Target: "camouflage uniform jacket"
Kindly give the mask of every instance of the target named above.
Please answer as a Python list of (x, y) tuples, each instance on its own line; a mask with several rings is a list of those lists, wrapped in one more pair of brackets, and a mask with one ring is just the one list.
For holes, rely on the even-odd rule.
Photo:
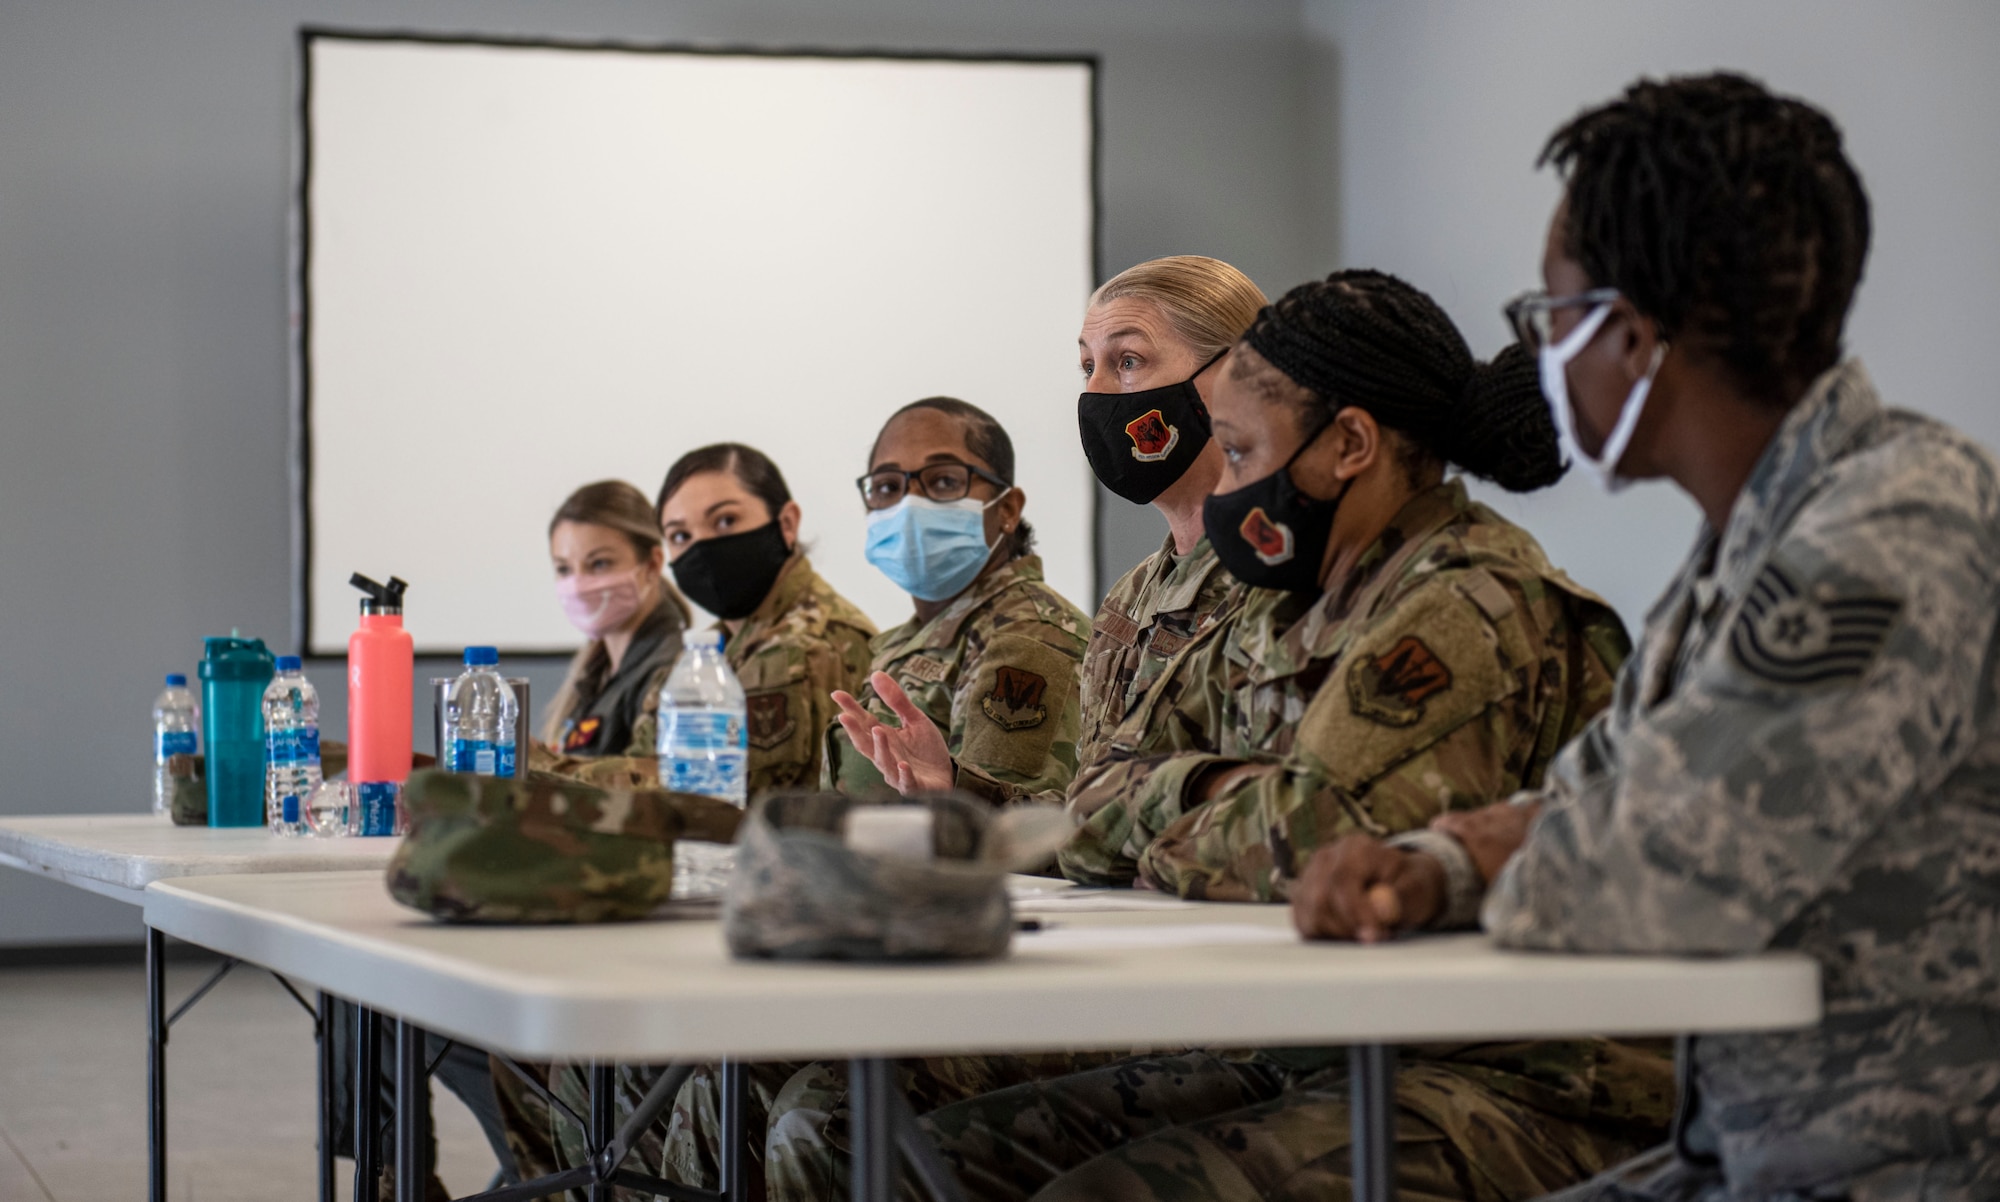
[[(1275, 900), (1287, 897), (1297, 864), (1316, 847), (1355, 830), (1383, 834), (1421, 827), (1441, 811), (1482, 806), (1539, 781), (1554, 753), (1609, 701), (1612, 677), (1628, 646), (1621, 623), (1605, 604), (1549, 565), (1532, 536), (1469, 498), (1455, 479), (1413, 497), (1340, 583), (1298, 617), (1299, 601), (1262, 594), (1190, 652), (1209, 659), (1201, 687), (1175, 701), (1215, 733), (1216, 753), (1110, 758), (1071, 804), (1085, 814), (1115, 804), (1134, 817), (1126, 850), (1149, 882), (1167, 892), (1219, 900)], [(1190, 783), (1207, 767), (1259, 763), (1265, 770), (1192, 810), (1184, 802)], [(1127, 733), (1135, 722), (1162, 723), (1163, 717), (1141, 711), (1114, 738), (1114, 744), (1137, 742)]]
[(1920, 416), (1883, 409), (1863, 368), (1851, 361), (1824, 375), (1789, 416), (1749, 479), (1720, 535), (1709, 529), (1653, 614), (1609, 710), (1560, 756), (1541, 792), (1542, 815), (1485, 902), (1484, 922), (1505, 945), (1574, 952), (1735, 953), (1799, 948), (1821, 962), (1825, 1018), (1800, 1032), (1704, 1037), (1683, 1048), (1684, 1109), (1679, 1161), (1647, 1197), (2000, 1198), (2000, 627), (2000, 481), (1991, 457), (1958, 433)]
[(1160, 549), (1125, 574), (1105, 597), (1093, 622), (1082, 674), (1081, 697), (1082, 732), (1078, 745), (1079, 765), (1090, 766), (1124, 718), (1143, 700), (1170, 663), (1199, 635), (1241, 602), (1246, 590), (1222, 567), (1205, 535), (1184, 555), (1176, 555), (1171, 534)]
[[(1066, 789), (1076, 770), (1080, 723), (1078, 671), (1085, 649), (1086, 615), (1043, 583), (1040, 558), (1029, 555), (992, 568), (926, 623), (913, 619), (872, 639), (873, 670), (888, 673), (943, 732), (957, 768), (956, 787), (996, 803), (1007, 803), (1041, 792)], [(826, 785), (855, 796), (879, 794), (888, 787), (870, 761), (856, 751), (836, 722), (826, 729)], [(855, 693), (878, 719), (895, 726), (896, 718), (869, 688)]]
[[(732, 637), (727, 635), (723, 655), (745, 690), (749, 748), (748, 787), (751, 797), (773, 789), (815, 786), (821, 775), (821, 734), (838, 709), (830, 699), (833, 690), (857, 691), (867, 678), (874, 624), (819, 576), (803, 554), (794, 554), (767, 595)], [(672, 664), (663, 665), (650, 683), (626, 756), (656, 761), (659, 697)]]

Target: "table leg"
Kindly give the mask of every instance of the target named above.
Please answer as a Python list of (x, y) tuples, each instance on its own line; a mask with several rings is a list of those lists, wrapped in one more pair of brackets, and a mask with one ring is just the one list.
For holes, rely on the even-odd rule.
[(428, 1108), (428, 1077), (425, 1070), (425, 1036), (422, 1030), (406, 1020), (396, 1020), (395, 1077), (395, 1165), (397, 1202), (423, 1202), (428, 1171), (424, 1121)]
[(356, 1022), (354, 1082), (354, 1134), (355, 1179), (352, 1197), (358, 1202), (373, 1202), (377, 1195), (377, 1181), (380, 1171), (378, 1136), (379, 1128), (379, 1076), (380, 1072), (379, 1019), (370, 1009), (356, 1005), (354, 1009)]
[(1392, 1202), (1395, 1196), (1394, 1091), (1397, 1052), (1393, 1045), (1352, 1045), (1348, 1051), (1350, 1092), (1352, 1196), (1355, 1202)]
[(146, 933), (145, 961), (148, 1022), (148, 1109), (149, 1199), (153, 1202), (167, 1202), (167, 1134), (166, 1047), (168, 1039), (168, 1023), (165, 994), (165, 933), (148, 926)]
[(895, 1084), (889, 1060), (856, 1058), (850, 1063), (850, 1111), (852, 1156), (851, 1193), (852, 1202), (890, 1202), (896, 1195), (896, 1158), (894, 1138), (893, 1113), (889, 1100)]
[(318, 1018), (316, 1027), (318, 1090), (318, 1132), (317, 1137), (319, 1202), (336, 1202), (335, 1169), (335, 1091), (337, 1072), (333, 1027), (336, 1003), (331, 995), (323, 991), (317, 994)]
[[(615, 1093), (615, 1066), (609, 1062), (593, 1062), (588, 1070), (590, 1090), (589, 1103), (589, 1129), (587, 1133), (587, 1146), (595, 1152), (607, 1146), (615, 1137), (616, 1098)], [(606, 1173), (599, 1173), (593, 1181), (589, 1193), (590, 1202), (612, 1202), (613, 1190)]]
[(721, 1064), (721, 1191), (724, 1202), (748, 1202), (748, 1185), (745, 1170), (743, 1141), (747, 1078), (745, 1066), (740, 1061), (724, 1060)]

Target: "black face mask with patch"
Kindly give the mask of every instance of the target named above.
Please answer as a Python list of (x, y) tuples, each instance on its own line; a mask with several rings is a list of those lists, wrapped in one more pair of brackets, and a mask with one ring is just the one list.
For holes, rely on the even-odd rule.
[(735, 620), (749, 617), (767, 596), (792, 553), (776, 520), (748, 532), (703, 539), (692, 544), (670, 565), (677, 585), (691, 601), (721, 619)]
[(1242, 583), (1255, 587), (1311, 594), (1320, 592), (1319, 574), (1337, 510), (1352, 484), (1351, 479), (1334, 498), (1324, 500), (1308, 496), (1297, 488), (1289, 469), (1328, 426), (1322, 426), (1274, 473), (1233, 492), (1211, 495), (1204, 503), (1203, 516), (1206, 533), (1222, 565)]
[(1149, 504), (1182, 477), (1211, 439), (1210, 415), (1193, 381), (1228, 352), (1227, 348), (1203, 364), (1188, 379), (1171, 385), (1129, 393), (1081, 393), (1078, 404), (1079, 429), (1085, 454), (1097, 478), (1116, 495), (1137, 504)]

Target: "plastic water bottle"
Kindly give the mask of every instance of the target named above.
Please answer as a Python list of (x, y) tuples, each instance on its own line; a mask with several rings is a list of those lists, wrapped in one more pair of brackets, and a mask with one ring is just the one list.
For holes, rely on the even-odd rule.
[(512, 690), (499, 672), (496, 647), (475, 646), (464, 649), (465, 670), (450, 686), (446, 711), (446, 736), (449, 753), (449, 771), (512, 778), (516, 773), (515, 735), (519, 706)]
[(715, 797), (743, 807), (746, 803), (747, 728), (744, 690), (722, 654), (722, 636), (719, 630), (687, 634), (681, 654), (662, 689), (659, 705), (657, 746), (661, 786), (673, 790)]
[(276, 674), (263, 693), (262, 712), (265, 731), (265, 794), (267, 827), (275, 834), (294, 837), (313, 834), (306, 806), (321, 782), (319, 704), (315, 688), (303, 677), (301, 659), (296, 656), (279, 656), (276, 662)]
[(166, 814), (170, 811), (175, 782), (168, 770), (168, 759), (176, 754), (194, 755), (199, 753), (198, 731), (200, 727), (200, 716), (198, 703), (183, 674), (173, 673), (165, 676), (165, 689), (156, 700), (153, 711), (155, 758), (153, 789), (153, 809), (156, 814)]

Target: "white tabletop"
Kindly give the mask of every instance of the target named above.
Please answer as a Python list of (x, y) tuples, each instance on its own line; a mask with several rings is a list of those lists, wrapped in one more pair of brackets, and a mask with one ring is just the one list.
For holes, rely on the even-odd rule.
[(385, 869), (399, 840), (392, 838), (281, 838), (262, 828), (175, 827), (165, 815), (127, 814), (0, 817), (0, 863), (48, 876), (135, 905), (143, 904), (143, 888), (156, 881), (182, 877), (253, 873)]
[(1578, 957), (1499, 952), (1478, 935), (1427, 937), (1379, 947), (1300, 942), (1284, 907), (1212, 904), (1130, 913), (1077, 913), (1051, 918), (1047, 933), (1017, 935), (1012, 956), (983, 964), (904, 966), (739, 962), (727, 957), (718, 923), (709, 916), (596, 926), (492, 927), (441, 924), (393, 902), (377, 873), (189, 878), (155, 884), (146, 892), (146, 921), (157, 928), (440, 1032), (518, 1056), (662, 1061), (725, 1056), (760, 1059), (1185, 1045), (1297, 1045), (1601, 1034), (1644, 1035), (1807, 1026), (1820, 1017), (1817, 965), (1800, 954), (1701, 960), (1636, 957)]

